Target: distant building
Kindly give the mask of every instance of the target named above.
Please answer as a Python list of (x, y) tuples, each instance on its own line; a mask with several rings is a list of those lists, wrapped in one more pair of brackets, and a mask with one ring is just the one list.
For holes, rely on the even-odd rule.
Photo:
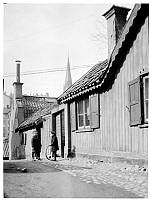
[[(59, 106), (56, 100), (50, 97), (48, 98), (54, 100), (55, 100), (53, 104), (49, 104), (40, 109), (39, 109), (30, 116), (25, 117), (25, 120), (19, 125), (15, 128), (15, 132), (18, 133), (19, 131), (20, 135), (27, 135), (22, 137), (24, 138), (28, 138), (26, 141), (24, 149), (25, 149), (24, 154), (27, 159), (31, 159), (31, 142), (32, 130), (34, 129), (38, 130), (38, 131), (40, 135), (42, 146), (41, 153), (41, 157), (45, 157), (45, 152), (47, 147), (50, 143), (50, 132), (51, 130), (55, 130), (58, 138), (59, 148), (58, 155), (62, 156), (60, 157), (65, 157), (65, 124), (67, 121), (65, 123), (66, 116), (65, 118), (66, 113), (66, 109), (64, 108), (64, 104), (60, 105)], [(64, 90), (67, 90), (72, 84), (72, 80), (71, 76), (70, 67), (69, 56), (68, 58), (65, 82), (64, 86)], [(32, 105), (30, 109), (34, 108)], [(28, 108), (27, 107), (29, 113), (29, 106)], [(25, 114), (26, 112), (26, 108), (24, 113)], [(25, 98), (27, 97), (23, 97), (23, 99)]]
[[(24, 95), (22, 93), (22, 87), (23, 83), (20, 82), (20, 61), (16, 61), (16, 69), (17, 67), (16, 74), (16, 82), (13, 83), (14, 89), (14, 97), (13, 104), (11, 108), (11, 115), (9, 141), (9, 155), (10, 159), (16, 159), (25, 158), (26, 156), (26, 152), (25, 146), (26, 148), (26, 143), (30, 143), (31, 138), (31, 134), (27, 135), (25, 134), (27, 133), (19, 132), (19, 131), (15, 133), (15, 129), (21, 125), (19, 124), (21, 124), (28, 119), (38, 111), (41, 110), (46, 107), (54, 105), (57, 102), (55, 97), (32, 96)], [(41, 139), (41, 134), (40, 129), (41, 125), (41, 121), (37, 121), (36, 123), (32, 123), (32, 127), (29, 128), (32, 129), (37, 129), (37, 130)], [(31, 146), (27, 151), (31, 151)], [(28, 126), (26, 128), (28, 131)]]

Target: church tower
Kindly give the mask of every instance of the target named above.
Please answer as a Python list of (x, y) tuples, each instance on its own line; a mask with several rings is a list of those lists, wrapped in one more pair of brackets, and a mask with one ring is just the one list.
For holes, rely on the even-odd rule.
[(69, 55), (68, 58), (67, 64), (66, 75), (65, 82), (64, 86), (63, 91), (65, 91), (72, 85), (72, 81), (70, 68)]

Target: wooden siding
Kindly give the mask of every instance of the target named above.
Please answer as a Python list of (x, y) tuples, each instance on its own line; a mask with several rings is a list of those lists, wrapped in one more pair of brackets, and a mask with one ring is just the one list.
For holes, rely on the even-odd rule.
[(27, 136), (25, 148), (25, 158), (29, 160), (32, 159), (32, 153), (31, 140), (33, 136), (33, 130), (29, 130), (23, 133), (27, 135)]
[(61, 154), (61, 122), (60, 113), (56, 115), (56, 135), (58, 139), (59, 150), (57, 152), (60, 156)]
[(86, 132), (82, 132), (72, 131), (71, 138), (72, 143), (71, 145), (76, 147), (76, 153), (90, 154), (101, 155), (107, 153), (112, 154), (114, 153), (119, 156), (124, 155), (132, 156), (140, 158), (147, 158), (148, 140), (148, 128), (130, 127), (129, 122), (129, 112), (128, 89), (128, 82), (138, 77), (143, 69), (148, 68), (148, 31), (148, 17), (145, 22), (137, 36), (130, 50), (127, 55), (125, 60), (110, 90), (100, 94), (100, 121), (101, 127), (92, 131)]
[(148, 68), (148, 58), (147, 54), (148, 50), (148, 19), (146, 19), (145, 23), (142, 27), (135, 40), (132, 47), (127, 55), (122, 67), (121, 68), (119, 73), (118, 73), (114, 83), (112, 87), (109, 91), (103, 93), (101, 99), (103, 123), (102, 122), (103, 130), (103, 134), (105, 138), (105, 151), (109, 150), (120, 152), (129, 152), (139, 154), (147, 154), (147, 146), (148, 130), (147, 128), (133, 127), (129, 127), (129, 112), (128, 87), (128, 83), (132, 80), (136, 78), (140, 75), (140, 71), (143, 71), (143, 69)]
[(50, 130), (51, 132), (51, 122), (52, 118), (53, 117), (49, 116), (45, 118), (47, 120), (43, 122), (43, 128), (41, 128), (41, 142), (42, 146), (41, 151), (41, 157), (45, 157), (45, 151), (48, 145), (50, 145), (51, 139)]

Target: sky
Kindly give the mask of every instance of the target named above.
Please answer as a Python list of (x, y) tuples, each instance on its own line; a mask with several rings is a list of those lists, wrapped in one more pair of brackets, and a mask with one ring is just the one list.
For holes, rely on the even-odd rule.
[[(3, 20), (3, 75), (5, 83), (4, 89), (8, 95), (13, 91), (13, 82), (15, 82), (16, 65), (15, 60), (21, 60), (21, 81), (23, 83), (23, 94), (32, 95), (36, 95), (36, 93), (45, 95), (47, 93), (52, 97), (59, 97), (63, 92), (63, 87), (65, 80), (65, 70), (67, 66), (67, 60), (69, 55), (72, 80), (73, 84), (77, 80), (95, 64), (106, 59), (107, 57), (107, 26), (106, 19), (102, 16), (113, 4), (96, 4), (76, 3), (72, 4), (66, 3), (50, 3), (52, 4), (44, 3), (8, 3), (2, 6), (4, 15)], [(133, 8), (134, 4), (124, 4), (122, 5), (129, 8)], [(95, 38), (98, 33), (102, 37)], [(122, 4), (115, 4), (121, 6)]]

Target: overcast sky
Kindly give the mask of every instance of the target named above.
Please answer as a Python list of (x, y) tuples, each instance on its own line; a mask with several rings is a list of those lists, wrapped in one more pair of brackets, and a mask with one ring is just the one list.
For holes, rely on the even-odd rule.
[[(4, 58), (3, 62), (4, 66), (3, 72), (5, 81), (5, 90), (7, 94), (14, 91), (12, 85), (15, 80), (15, 76), (6, 76), (8, 75), (12, 75), (16, 73), (16, 67), (15, 60), (21, 60), (21, 73), (32, 72), (27, 75), (21, 75), (21, 82), (23, 82), (23, 94), (33, 95), (37, 93), (44, 94), (48, 92), (50, 96), (58, 97), (63, 91), (63, 86), (65, 79), (65, 71), (67, 64), (67, 59), (69, 55), (71, 69), (72, 81), (74, 82), (90, 69), (92, 65), (107, 58), (107, 29), (106, 21), (102, 15), (113, 5), (111, 4), (46, 4), (15, 4), (9, 3), (4, 5), (4, 46), (3, 50)], [(95, 41), (95, 35), (99, 32), (101, 36), (100, 40)], [(133, 8), (133, 4), (124, 4), (125, 7)], [(52, 72), (33, 74), (38, 71), (44, 72), (48, 70)]]

